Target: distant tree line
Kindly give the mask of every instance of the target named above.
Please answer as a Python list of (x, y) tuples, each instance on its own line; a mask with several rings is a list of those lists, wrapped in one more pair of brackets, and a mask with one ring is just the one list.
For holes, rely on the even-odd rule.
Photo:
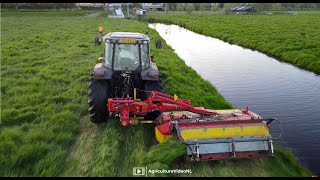
[[(208, 11), (227, 10), (245, 3), (165, 3), (166, 11), (185, 11), (189, 12), (194, 11)], [(258, 11), (279, 10), (305, 10), (320, 9), (320, 3), (247, 3), (251, 6), (255, 7)], [(1, 9), (53, 9), (51, 10), (60, 9), (76, 9), (74, 8), (80, 9), (77, 3), (1, 3)], [(133, 3), (133, 5), (130, 5), (131, 7), (142, 8), (141, 3)], [(86, 9), (86, 7), (80, 7), (82, 9)]]
[[(245, 3), (165, 3), (166, 10), (169, 11), (204, 11), (213, 10), (215, 11), (220, 9), (227, 10)], [(260, 11), (271, 10), (299, 10), (316, 9), (320, 9), (320, 3), (249, 3), (247, 4), (256, 8), (256, 9)]]
[(60, 9), (71, 9), (78, 8), (77, 4), (75, 3), (1, 3), (1, 9), (37, 9), (53, 9), (51, 10)]
[(256, 9), (261, 11), (268, 10), (299, 10), (316, 9), (320, 9), (320, 3), (253, 3), (249, 5), (251, 5), (255, 7)]

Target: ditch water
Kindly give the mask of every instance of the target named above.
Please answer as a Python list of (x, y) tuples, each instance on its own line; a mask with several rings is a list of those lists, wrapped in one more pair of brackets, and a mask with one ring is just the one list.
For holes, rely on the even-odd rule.
[(218, 39), (198, 34), (176, 25), (157, 24), (149, 24), (149, 27), (156, 30), (166, 42), (169, 45), (173, 48), (180, 58), (184, 60), (187, 65), (191, 67), (206, 80), (212, 83), (225, 98), (229, 102), (236, 107), (241, 108), (249, 107), (249, 109), (259, 114), (264, 118), (273, 117), (277, 118), (281, 124), (281, 130), (273, 123), (270, 129), (272, 136), (275, 137), (281, 133), (282, 135), (279, 141), (283, 146), (291, 148), (302, 164), (304, 165), (314, 173), (320, 175), (320, 156), (318, 153), (320, 149), (320, 84), (320, 76), (308, 71), (302, 70), (289, 64), (281, 62), (260, 52), (227, 43)]

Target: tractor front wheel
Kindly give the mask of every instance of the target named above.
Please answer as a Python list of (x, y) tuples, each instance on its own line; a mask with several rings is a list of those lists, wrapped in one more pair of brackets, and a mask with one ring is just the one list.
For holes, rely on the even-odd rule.
[(107, 121), (109, 116), (109, 113), (107, 109), (107, 98), (109, 97), (110, 91), (109, 83), (107, 81), (103, 80), (93, 79), (93, 74), (90, 75), (89, 84), (88, 102), (89, 106), (89, 115), (92, 122), (98, 123)]

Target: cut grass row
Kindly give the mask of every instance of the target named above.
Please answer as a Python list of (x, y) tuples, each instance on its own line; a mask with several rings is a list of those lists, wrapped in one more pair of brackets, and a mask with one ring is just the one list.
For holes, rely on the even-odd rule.
[(320, 74), (320, 17), (320, 11), (313, 11), (309, 12), (300, 12), (296, 15), (254, 15), (210, 16), (193, 17), (179, 16), (153, 16), (145, 20), (152, 22), (159, 22), (169, 24), (175, 24), (201, 34), (221, 39), (230, 43), (257, 50), (266, 54), (304, 69)]
[[(36, 13), (29, 12), (27, 16), (7, 12), (2, 14), (1, 37), (1, 117), (2, 123), (0, 127), (0, 176), (132, 176), (132, 168), (146, 162), (143, 157), (148, 157), (147, 162), (157, 166), (157, 159), (153, 160), (154, 154), (161, 145), (155, 146), (154, 129), (150, 126), (143, 126), (121, 127), (116, 120), (111, 120), (107, 123), (97, 125), (90, 122), (88, 118), (87, 102), (88, 78), (103, 48), (94, 46), (93, 40), (98, 26), (103, 25), (106, 31), (127, 31), (144, 33), (148, 30), (151, 37), (160, 38), (159, 34), (155, 31), (150, 29), (145, 23), (123, 19), (108, 19), (104, 17), (90, 18), (64, 18), (52, 16), (40, 16)], [(152, 53), (162, 74), (166, 93), (176, 94), (180, 97), (192, 100), (195, 105), (209, 108), (220, 109), (231, 107), (209, 82), (204, 80), (178, 57), (169, 46), (163, 43), (163, 49), (156, 49), (153, 41), (151, 47)], [(280, 150), (276, 158), (238, 161), (225, 161), (191, 164), (184, 164), (180, 158), (167, 166), (178, 168), (191, 168), (194, 176), (310, 176), (310, 173), (298, 164), (291, 152)], [(165, 152), (160, 152), (163, 157), (173, 149), (167, 147)]]

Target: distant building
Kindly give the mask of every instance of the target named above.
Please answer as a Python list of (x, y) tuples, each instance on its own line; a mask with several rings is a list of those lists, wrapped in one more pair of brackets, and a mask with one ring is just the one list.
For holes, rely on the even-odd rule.
[(145, 16), (146, 14), (146, 10), (140, 9), (136, 9), (135, 12), (136, 15), (141, 16)]
[(102, 7), (105, 5), (102, 3), (76, 3), (78, 6), (83, 7)]
[(131, 5), (134, 3), (105, 3), (106, 8), (109, 10), (113, 10), (118, 8), (127, 7), (127, 5)]
[(248, 3), (241, 3), (240, 6), (235, 7), (229, 10), (232, 12), (237, 13), (251, 13), (256, 12), (256, 10), (253, 6), (249, 6)]
[(142, 3), (142, 9), (149, 11), (150, 10), (163, 11), (165, 10), (165, 6), (164, 3)]
[(125, 17), (121, 8), (116, 8), (112, 11), (112, 15), (110, 15), (107, 17), (114, 18), (124, 18)]
[(115, 9), (120, 8), (122, 7), (122, 3), (107, 3), (104, 5), (108, 8), (107, 9), (111, 11)]

